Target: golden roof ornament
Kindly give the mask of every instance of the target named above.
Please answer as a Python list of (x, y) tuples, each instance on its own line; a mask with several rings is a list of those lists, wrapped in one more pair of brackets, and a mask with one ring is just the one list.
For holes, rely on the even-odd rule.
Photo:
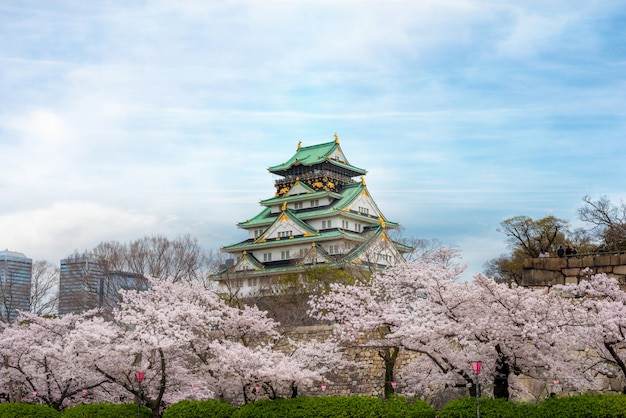
[(366, 183), (364, 179), (364, 176), (359, 177), (361, 178), (361, 181), (362, 185), (364, 185), (365, 187)]
[(339, 143), (339, 139), (337, 133), (334, 133), (334, 139), (335, 143), (339, 144), (337, 143)]
[(301, 145), (302, 141), (300, 141), (302, 140), (298, 141), (297, 149), (300, 149), (301, 147)]
[(378, 219), (382, 228), (385, 228), (385, 222), (382, 216), (382, 215), (378, 217)]
[(283, 202), (282, 209), (283, 212), (286, 211), (287, 207), (287, 202), (285, 202), (287, 201)]

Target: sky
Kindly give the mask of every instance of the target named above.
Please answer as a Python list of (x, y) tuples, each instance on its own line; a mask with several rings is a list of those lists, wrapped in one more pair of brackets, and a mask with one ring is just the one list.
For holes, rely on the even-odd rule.
[(553, 215), (582, 227), (576, 213), (584, 196), (607, 196), (616, 204), (626, 197), (626, 0), (577, 1), (457, 0), (297, 0), (231, 1), (204, 0), (122, 1), (0, 0), (0, 247), (55, 263), (73, 253), (86, 251), (105, 241), (127, 242), (149, 235), (194, 236), (205, 249), (216, 249), (247, 238), (236, 225), (261, 211), (260, 200), (274, 196), (274, 178), (266, 169), (292, 157), (300, 140), (304, 146), (331, 141), (336, 132), (349, 163), (365, 169), (368, 191), (387, 218), (402, 225), (406, 237), (433, 239), (460, 249), (468, 278), (482, 271), (485, 262), (507, 252), (505, 235), (497, 230), (503, 220), (520, 214), (536, 219)]

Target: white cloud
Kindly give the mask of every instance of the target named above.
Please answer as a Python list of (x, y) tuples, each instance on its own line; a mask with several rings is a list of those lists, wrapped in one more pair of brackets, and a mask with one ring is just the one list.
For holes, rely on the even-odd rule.
[(132, 239), (152, 234), (158, 227), (156, 215), (129, 212), (91, 202), (79, 201), (60, 201), (48, 206), (0, 215), (0, 247), (25, 253), (28, 257), (39, 259), (47, 259), (53, 263), (75, 251), (81, 252), (92, 248), (102, 241)]

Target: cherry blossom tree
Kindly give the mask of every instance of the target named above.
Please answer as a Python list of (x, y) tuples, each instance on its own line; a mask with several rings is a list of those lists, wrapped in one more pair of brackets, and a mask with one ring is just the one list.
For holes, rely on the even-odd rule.
[(371, 283), (350, 286), (335, 285), (329, 293), (311, 301), (311, 312), (318, 318), (336, 323), (336, 332), (345, 340), (355, 340), (360, 333), (367, 333), (371, 338), (365, 345), (377, 347), (386, 367), (385, 381), (389, 382), (393, 377), (395, 356), (400, 348), (420, 354), (419, 359), (401, 371), (408, 392), (412, 389), (418, 396), (429, 396), (448, 387), (463, 387), (474, 380), (470, 366), (471, 361), (479, 359), (484, 363), (483, 377), (494, 381), (494, 395), (499, 397), (520, 396), (526, 391), (518, 382), (518, 376), (524, 375), (545, 381), (557, 373), (573, 379), (579, 372), (564, 354), (576, 342), (577, 310), (570, 300), (540, 289), (532, 289), (500, 283), (479, 275), (470, 282), (462, 282), (458, 280), (463, 268), (452, 261), (456, 255), (453, 250), (443, 248), (418, 262), (401, 265), (375, 275)]
[[(163, 403), (171, 403), (183, 398), (196, 397), (201, 389), (207, 396), (246, 401), (250, 400), (251, 388), (260, 385), (274, 396), (286, 391), (285, 387), (293, 388), (321, 378), (321, 372), (313, 370), (311, 365), (319, 365), (313, 357), (307, 362), (302, 355), (289, 355), (289, 351), (281, 351), (276, 344), (280, 337), (277, 323), (255, 307), (246, 306), (239, 308), (230, 306), (201, 284), (187, 281), (171, 282), (152, 279), (150, 289), (146, 291), (127, 290), (121, 292), (121, 302), (114, 314), (115, 320), (123, 329), (121, 337), (109, 354), (94, 364), (99, 373), (135, 396), (141, 395), (133, 381), (133, 374), (137, 369), (145, 372), (145, 382), (142, 389), (145, 401), (155, 414)], [(301, 347), (301, 352), (312, 352)]]
[(336, 323), (335, 333), (343, 340), (356, 340), (360, 334), (366, 334), (371, 338), (364, 345), (376, 348), (385, 366), (384, 389), (385, 397), (394, 392), (390, 383), (395, 380), (394, 373), (397, 356), (402, 347), (407, 348), (401, 330), (417, 319), (428, 317), (420, 313), (426, 300), (424, 279), (434, 279), (441, 283), (453, 283), (465, 268), (452, 261), (458, 254), (458, 250), (447, 248), (442, 246), (431, 252), (424, 253), (418, 261), (397, 266), (391, 269), (376, 274), (372, 280), (353, 285), (331, 284), (329, 293), (314, 297), (310, 301), (310, 314), (319, 319)]
[(576, 338), (577, 344), (571, 346), (571, 354), (576, 356), (572, 360), (584, 367), (582, 376), (586, 377), (588, 381), (598, 374), (609, 378), (618, 380), (621, 384), (621, 392), (626, 394), (626, 293), (622, 289), (618, 281), (603, 273), (591, 276), (577, 284), (564, 285), (555, 287), (555, 291), (570, 299), (579, 309), (577, 318), (579, 326)]
[(220, 382), (234, 381), (240, 387), (246, 403), (252, 395), (256, 398), (263, 397), (274, 399), (283, 396), (297, 397), (299, 386), (310, 385), (315, 382), (330, 381), (329, 374), (356, 364), (346, 360), (338, 343), (332, 340), (322, 341), (295, 342), (289, 339), (284, 345), (266, 344), (251, 349), (238, 343), (213, 344), (213, 348), (220, 359), (219, 368), (215, 373), (221, 375)]
[[(214, 382), (202, 385), (200, 367), (196, 353), (198, 343), (221, 327), (226, 329), (247, 326), (227, 321), (229, 308), (202, 285), (183, 281), (175, 283), (159, 280), (151, 280), (151, 286), (147, 291), (122, 290), (120, 306), (113, 313), (116, 322), (122, 330), (120, 337), (108, 354), (94, 363), (95, 370), (135, 397), (140, 397), (153, 412), (155, 418), (164, 404), (175, 402), (183, 398), (195, 396), (194, 387), (214, 387)], [(141, 387), (134, 377), (137, 371), (145, 373)], [(250, 317), (241, 322), (251, 322)]]
[(565, 355), (576, 341), (578, 325), (577, 317), (578, 311), (569, 299), (565, 299), (544, 289), (533, 289), (511, 284), (498, 283), (479, 274), (467, 288), (469, 314), (463, 320), (465, 332), (460, 334), (463, 339), (475, 339), (479, 355), (489, 359), (486, 364), (494, 383), (494, 396), (508, 399), (510, 394), (509, 383), (515, 396), (523, 394), (528, 395), (524, 386), (519, 384), (518, 378), (521, 374), (544, 382), (552, 379), (555, 374), (572, 379), (579, 375), (579, 370), (572, 367), (575, 363), (567, 364), (569, 356)]
[(12, 402), (27, 401), (47, 404), (60, 410), (68, 400), (98, 388), (107, 383), (107, 378), (89, 373), (82, 355), (89, 352), (88, 348), (76, 343), (76, 336), (81, 333), (79, 329), (95, 320), (99, 325), (102, 344), (106, 344), (103, 329), (111, 327), (93, 317), (94, 311), (79, 315), (69, 314), (61, 318), (55, 317), (43, 317), (25, 312), (21, 312), (17, 320), (10, 324), (4, 324), (0, 341), (0, 350), (3, 360), (3, 372), (0, 378), (0, 383)]
[[(289, 357), (303, 368), (315, 372), (315, 380), (330, 381), (329, 375), (340, 372), (349, 367), (359, 367), (358, 363), (347, 360), (344, 354), (343, 349), (339, 342), (332, 338), (322, 341), (313, 340), (304, 342), (299, 342), (289, 339), (288, 343), (290, 348), (288, 352)], [(294, 379), (290, 384), (291, 396), (294, 397), (298, 395), (298, 385), (306, 383), (310, 383), (310, 381), (299, 381)]]

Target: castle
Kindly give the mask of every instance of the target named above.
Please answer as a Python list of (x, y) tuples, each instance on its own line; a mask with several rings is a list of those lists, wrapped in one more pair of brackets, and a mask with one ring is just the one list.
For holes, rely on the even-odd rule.
[(269, 290), (273, 287), (273, 278), (290, 273), (305, 274), (307, 270), (315, 266), (377, 270), (404, 262), (403, 254), (413, 249), (395, 241), (389, 236), (389, 231), (400, 226), (385, 217), (368, 191), (364, 178), (366, 171), (349, 163), (335, 134), (334, 141), (307, 146), (298, 143), (296, 152), (285, 162), (268, 168), (269, 172), (277, 176), (274, 196), (261, 201), (262, 210), (252, 218), (237, 224), (239, 228), (246, 230), (248, 235), (246, 239), (238, 243), (222, 247), (222, 251), (234, 256), (214, 278), (219, 282), (218, 290), (225, 293), (236, 287), (241, 297)]

